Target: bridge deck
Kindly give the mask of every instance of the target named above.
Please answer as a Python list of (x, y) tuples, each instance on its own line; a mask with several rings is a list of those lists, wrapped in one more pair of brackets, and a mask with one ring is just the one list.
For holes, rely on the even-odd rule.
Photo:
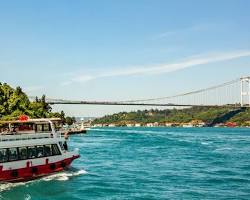
[[(196, 106), (201, 107), (219, 107), (223, 106), (232, 107), (243, 107), (239, 104), (235, 104), (219, 105), (201, 105), (183, 104), (175, 104), (167, 103), (169, 104), (159, 103), (138, 103), (120, 102), (115, 102), (91, 101), (49, 101), (46, 103), (53, 105), (59, 104), (66, 105), (64, 104), (73, 105), (117, 105), (136, 106), (157, 106), (162, 107), (160, 106), (167, 107), (192, 107)], [(245, 107), (247, 106), (242, 106)]]

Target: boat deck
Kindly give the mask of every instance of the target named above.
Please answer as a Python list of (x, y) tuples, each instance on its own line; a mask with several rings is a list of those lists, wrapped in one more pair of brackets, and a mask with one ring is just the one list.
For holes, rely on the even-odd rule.
[[(27, 140), (41, 139), (52, 138), (53, 138), (53, 134), (51, 133), (32, 133), (20, 134), (16, 133), (18, 134), (12, 134), (0, 133), (0, 142), (9, 141)], [(61, 137), (61, 133), (60, 135), (58, 132), (57, 137)]]

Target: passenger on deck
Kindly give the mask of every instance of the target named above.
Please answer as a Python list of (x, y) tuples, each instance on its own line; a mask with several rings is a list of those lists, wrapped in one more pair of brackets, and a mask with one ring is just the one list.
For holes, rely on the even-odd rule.
[(63, 145), (64, 148), (67, 152), (68, 149), (67, 142), (65, 141)]

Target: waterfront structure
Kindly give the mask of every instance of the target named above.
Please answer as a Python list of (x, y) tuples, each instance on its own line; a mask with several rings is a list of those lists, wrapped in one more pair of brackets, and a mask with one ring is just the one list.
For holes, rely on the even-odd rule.
[(103, 127), (103, 124), (94, 124), (93, 127)]
[(148, 123), (147, 122), (146, 127), (158, 127), (159, 125), (159, 123), (157, 122), (153, 122), (155, 123)]
[(185, 128), (190, 128), (194, 127), (193, 124), (189, 123), (185, 124), (183, 124), (182, 127)]
[(127, 127), (134, 127), (134, 124), (130, 123), (126, 124)]
[(116, 125), (114, 124), (109, 124), (108, 127), (116, 127)]
[(135, 126), (136, 127), (141, 127), (141, 124), (140, 123), (136, 123)]
[(169, 122), (165, 123), (165, 126), (168, 127), (172, 127), (173, 125), (173, 123), (167, 123)]

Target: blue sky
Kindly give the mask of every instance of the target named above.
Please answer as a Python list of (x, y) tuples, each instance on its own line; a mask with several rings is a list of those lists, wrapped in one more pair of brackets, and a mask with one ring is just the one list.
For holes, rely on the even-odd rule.
[[(61, 0), (47, 1), (0, 1), (0, 80), (15, 86), (19, 85), (30, 95), (40, 95), (45, 94), (50, 97), (55, 98), (90, 100), (116, 100), (146, 98), (165, 96), (206, 87), (236, 78), (245, 75), (250, 75), (250, 1), (244, 0), (220, 0), (194, 1), (140, 0), (134, 1), (130, 0), (122, 1), (117, 0), (65, 1)], [(137, 110), (137, 107), (74, 106), (73, 106), (55, 106), (55, 110), (64, 109), (68, 115), (85, 116), (99, 116), (109, 113), (125, 110)]]

